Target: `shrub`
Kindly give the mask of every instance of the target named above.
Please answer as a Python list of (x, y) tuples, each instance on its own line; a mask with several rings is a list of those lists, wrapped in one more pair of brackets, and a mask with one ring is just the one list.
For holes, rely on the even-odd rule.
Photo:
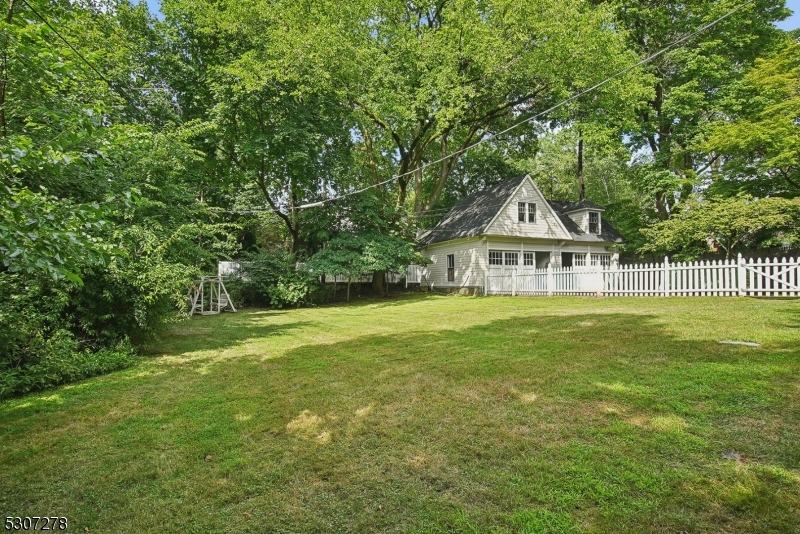
[(242, 263), (242, 269), (239, 279), (231, 284), (232, 297), (235, 302), (238, 297), (243, 304), (279, 308), (286, 306), (299, 306), (310, 302), (310, 295), (317, 285), (316, 277), (312, 274), (302, 265), (298, 266), (294, 255), (281, 249), (276, 249), (271, 251), (261, 251), (252, 255)]
[(57, 282), (45, 277), (28, 277), (8, 272), (0, 274), (0, 323), (4, 324), (0, 331), (0, 398), (45, 388), (126, 367), (134, 361), (134, 353), (124, 336), (109, 347), (98, 349), (91, 339), (77, 340), (74, 331), (75, 317), (66, 310), (70, 307), (72, 285), (64, 282)]
[[(126, 368), (134, 364), (136, 357), (129, 343), (123, 342), (112, 348), (103, 348), (94, 352), (88, 349), (80, 350), (72, 335), (68, 331), (60, 330), (54, 336), (35, 345), (37, 356), (25, 361), (23, 365), (12, 367), (5, 365), (0, 371), (0, 398), (4, 398), (17, 394), (26, 393)], [(3, 364), (12, 363), (4, 360)]]

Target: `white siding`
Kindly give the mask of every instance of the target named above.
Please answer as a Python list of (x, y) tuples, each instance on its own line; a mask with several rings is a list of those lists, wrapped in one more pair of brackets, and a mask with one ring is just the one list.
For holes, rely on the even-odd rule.
[(579, 228), (583, 231), (588, 233), (588, 211), (584, 210), (572, 212), (567, 215), (579, 226)]
[(600, 227), (602, 231), (603, 219), (603, 212), (596, 210), (581, 210), (579, 211), (572, 212), (567, 215), (585, 232), (588, 233), (589, 231), (589, 213), (590, 211), (599, 213)]
[[(453, 288), (483, 286), (485, 281), (485, 271), (487, 262), (486, 253), (486, 248), (481, 239), (475, 238), (466, 240), (457, 240), (429, 246), (422, 250), (422, 254), (426, 256), (431, 260), (431, 264), (427, 266), (427, 283), (433, 283), (435, 287), (448, 287)], [(454, 282), (447, 281), (447, 257), (450, 253), (454, 255), (455, 265)]]
[[(525, 179), (512, 199), (498, 215), (487, 230), (486, 233), (490, 235), (567, 240), (571, 240), (571, 236), (565, 232), (556, 216), (538, 190), (530, 179)], [(518, 202), (535, 203), (537, 207), (536, 223), (518, 222)]]

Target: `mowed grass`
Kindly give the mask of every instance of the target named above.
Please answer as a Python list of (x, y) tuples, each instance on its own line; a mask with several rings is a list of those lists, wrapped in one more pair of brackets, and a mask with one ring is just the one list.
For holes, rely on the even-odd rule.
[[(723, 298), (480, 298), (415, 295), (371, 303), (286, 311), (263, 310), (194, 318), (177, 326), (137, 368), (0, 404), (0, 510), (2, 516), (67, 515), (73, 532), (350, 532), (515, 532), (538, 533), (621, 532), (797, 532), (800, 527), (800, 301)], [(759, 348), (718, 344), (720, 340), (755, 341)]]

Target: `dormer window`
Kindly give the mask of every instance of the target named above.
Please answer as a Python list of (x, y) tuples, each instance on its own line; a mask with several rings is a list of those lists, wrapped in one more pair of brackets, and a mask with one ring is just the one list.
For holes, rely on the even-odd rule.
[(600, 234), (600, 212), (589, 212), (589, 234)]
[(536, 204), (532, 203), (518, 202), (518, 222), (536, 223)]

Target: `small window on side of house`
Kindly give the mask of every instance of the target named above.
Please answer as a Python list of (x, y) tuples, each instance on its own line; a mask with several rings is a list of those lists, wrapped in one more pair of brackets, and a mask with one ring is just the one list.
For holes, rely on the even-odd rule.
[(509, 266), (518, 266), (519, 252), (505, 252), (505, 260), (504, 265)]
[(573, 254), (573, 266), (576, 267), (585, 267), (586, 265), (586, 254)]
[(600, 234), (600, 212), (589, 212), (589, 233), (594, 234)]
[(527, 213), (528, 217), (527, 222), (530, 223), (535, 223), (536, 221), (536, 204), (534, 203), (528, 203), (527, 206)]
[(503, 259), (502, 252), (498, 251), (489, 251), (489, 265), (502, 266), (503, 264)]
[(535, 253), (531, 252), (524, 252), (523, 255), (523, 262), (524, 266), (535, 266)]
[(526, 203), (522, 202), (518, 202), (518, 222), (525, 222), (526, 220)]
[(454, 270), (455, 272), (454, 263), (454, 254), (448, 254), (447, 257), (447, 281), (451, 282), (454, 281)]

